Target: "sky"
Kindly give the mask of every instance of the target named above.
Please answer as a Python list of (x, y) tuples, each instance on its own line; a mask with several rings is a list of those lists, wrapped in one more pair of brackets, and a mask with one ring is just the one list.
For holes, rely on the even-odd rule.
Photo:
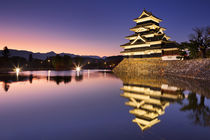
[(144, 8), (163, 20), (159, 25), (167, 29), (165, 33), (170, 36), (172, 41), (182, 42), (188, 40), (189, 36), (192, 32), (192, 28), (197, 27), (202, 27), (210, 25), (210, 0), (0, 0), (0, 49), (6, 46), (11, 49), (27, 50), (35, 52), (48, 52), (53, 51), (57, 53), (63, 52), (84, 55), (93, 55), (104, 56), (119, 55), (122, 50), (120, 45), (128, 42), (124, 37), (133, 34), (129, 29), (130, 28), (135, 26), (133, 19), (139, 16)]

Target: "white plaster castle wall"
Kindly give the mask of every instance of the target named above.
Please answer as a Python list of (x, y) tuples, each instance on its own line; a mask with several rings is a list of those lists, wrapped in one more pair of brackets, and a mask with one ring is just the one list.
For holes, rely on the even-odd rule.
[(178, 55), (170, 55), (168, 56), (163, 56), (161, 57), (163, 61), (164, 60), (180, 60), (176, 57), (178, 57)]

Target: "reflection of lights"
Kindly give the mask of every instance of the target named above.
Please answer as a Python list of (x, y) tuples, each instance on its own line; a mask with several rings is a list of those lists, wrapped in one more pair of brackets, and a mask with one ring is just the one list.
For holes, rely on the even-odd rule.
[(104, 71), (104, 76), (106, 79), (106, 71)]
[(79, 76), (80, 75), (81, 67), (82, 66), (76, 66), (75, 71), (76, 69), (76, 76)]
[(80, 76), (80, 71), (76, 71), (76, 75), (77, 77)]
[(88, 80), (90, 77), (90, 73), (89, 68), (87, 72), (88, 74)]
[(50, 80), (50, 76), (51, 72), (52, 71), (48, 70), (48, 79), (47, 77), (48, 81)]

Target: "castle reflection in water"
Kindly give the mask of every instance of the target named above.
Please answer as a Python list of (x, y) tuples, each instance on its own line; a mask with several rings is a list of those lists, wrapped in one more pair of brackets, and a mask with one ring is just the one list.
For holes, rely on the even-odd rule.
[[(204, 101), (205, 98), (209, 98), (210, 92), (209, 94), (210, 86), (209, 88), (210, 83), (209, 81), (195, 80), (169, 76), (151, 75), (126, 74), (120, 74), (116, 74), (123, 82), (123, 87), (120, 89), (124, 92), (120, 95), (129, 100), (125, 102), (125, 105), (133, 108), (128, 112), (134, 116), (132, 122), (136, 123), (141, 129), (143, 131), (147, 129), (160, 122), (159, 116), (163, 115), (165, 113), (165, 109), (173, 103), (180, 103), (184, 105), (183, 106), (180, 111), (192, 111), (195, 117), (195, 124), (198, 124), (205, 126), (209, 126), (210, 122), (210, 112), (209, 107), (204, 105)], [(201, 97), (200, 102), (203, 102), (203, 103), (197, 103), (198, 100), (195, 93), (201, 94), (199, 96)], [(188, 100), (188, 104), (184, 104), (183, 103), (184, 98)], [(192, 102), (191, 96), (195, 97)], [(203, 104), (202, 108), (200, 105)], [(198, 119), (200, 122), (198, 123)]]
[(138, 124), (139, 127), (143, 130), (144, 130), (160, 122), (158, 118), (159, 116), (164, 114), (165, 112), (165, 108), (170, 105), (170, 103), (176, 102), (182, 100), (184, 97), (182, 90), (176, 87), (171, 87), (165, 84), (161, 85), (161, 87), (154, 87), (146, 85), (125, 84), (124, 84), (122, 88), (121, 89), (124, 93), (120, 95), (130, 100), (126, 102), (125, 101), (125, 105), (133, 107), (133, 109), (129, 111), (129, 113), (134, 115), (136, 119), (133, 119), (133, 122)]

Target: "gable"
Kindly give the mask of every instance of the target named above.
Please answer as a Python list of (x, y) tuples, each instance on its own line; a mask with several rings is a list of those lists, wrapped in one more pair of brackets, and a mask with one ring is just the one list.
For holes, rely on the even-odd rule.
[(148, 17), (150, 16), (146, 11), (145, 13), (145, 9), (140, 16), (137, 18), (141, 18)]

